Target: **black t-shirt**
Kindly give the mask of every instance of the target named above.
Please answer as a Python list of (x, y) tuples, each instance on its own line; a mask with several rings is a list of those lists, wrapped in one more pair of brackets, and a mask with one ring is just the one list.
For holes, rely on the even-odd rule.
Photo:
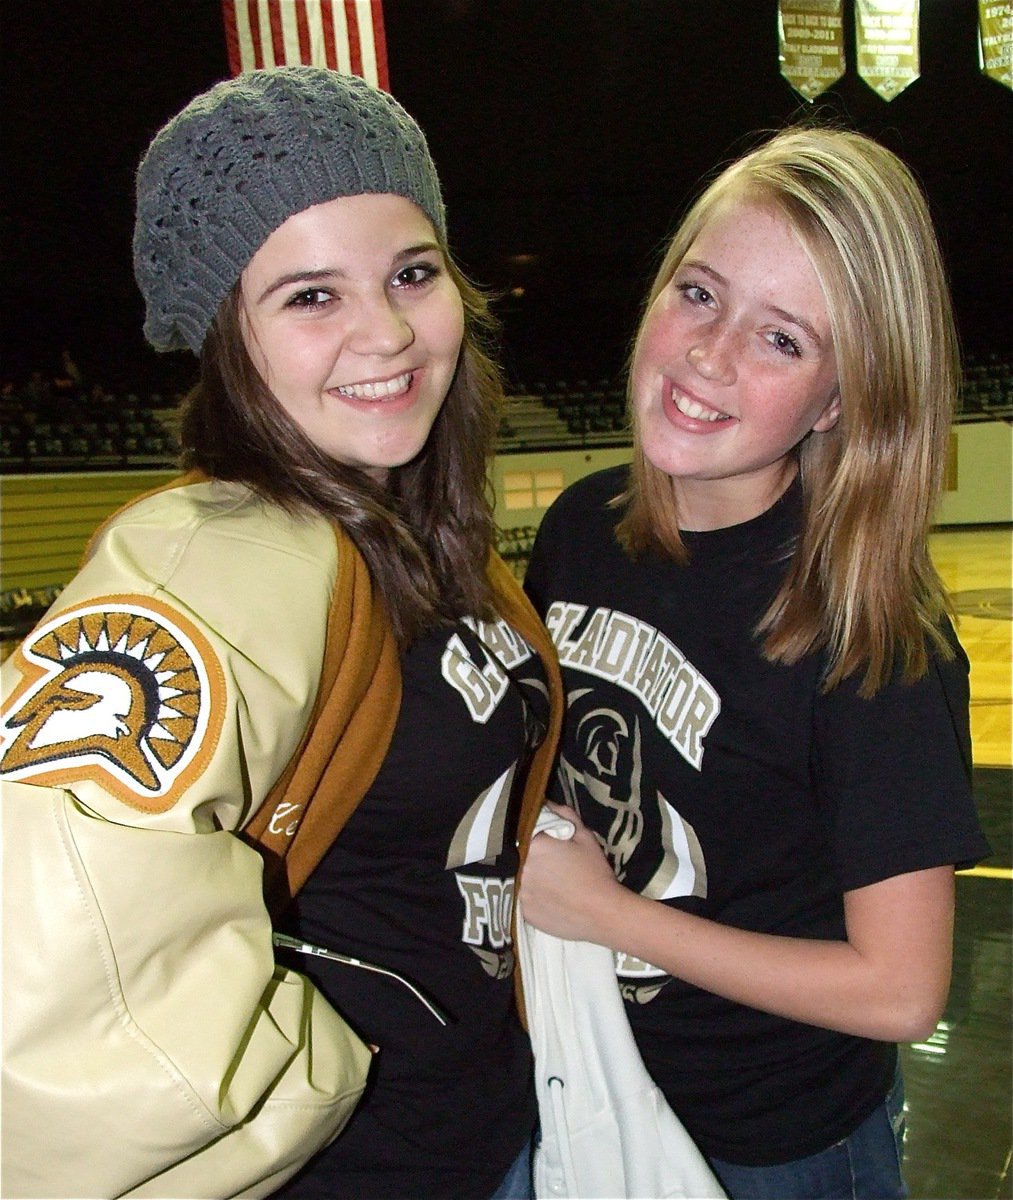
[[(765, 661), (752, 631), (782, 579), (800, 520), (801, 492), (797, 482), (768, 512), (739, 526), (684, 536), (691, 559), (685, 568), (656, 553), (631, 562), (613, 536), (620, 513), (607, 505), (626, 485), (625, 467), (594, 474), (569, 488), (543, 519), (526, 584), (559, 650), (568, 704), (555, 796), (575, 806), (603, 843), (619, 879), (642, 894), (731, 926), (789, 936), (845, 939), (842, 893), (903, 872), (978, 859), (989, 852), (978, 826), (970, 791), (967, 662), (962, 650), (914, 684), (893, 682), (868, 701), (857, 696), (859, 681), (851, 679), (825, 695), (820, 688), (825, 662), (816, 654), (791, 667)], [(884, 1096), (893, 1074), (896, 1047), (775, 1017), (685, 984), (647, 964), (618, 955), (617, 972), (633, 1030), (648, 1069), (705, 1154), (746, 1165), (786, 1161), (819, 1151), (850, 1133)]]
[(380, 1047), (364, 1099), (340, 1137), (278, 1194), (296, 1197), (466, 1197), (470, 1200), (493, 1194), (536, 1122), (529, 1043), (515, 1013), (512, 979), (514, 959), (510, 929), (517, 864), (516, 824), (526, 758), (543, 735), (548, 711), (544, 674), (536, 653), (501, 621), (463, 623), (421, 639), (402, 659), (403, 699), (391, 746), (375, 782), (303, 889), (281, 928), (307, 941), (399, 972), (419, 987), (451, 1020), (444, 1028), (402, 984), (371, 972), (314, 958), (292, 958), (291, 965), (314, 978), (325, 995), (366, 1041)]

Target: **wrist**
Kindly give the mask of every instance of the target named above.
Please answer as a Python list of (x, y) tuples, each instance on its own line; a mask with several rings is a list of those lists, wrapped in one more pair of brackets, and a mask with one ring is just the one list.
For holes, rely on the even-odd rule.
[(602, 892), (594, 911), (594, 927), (597, 933), (593, 940), (615, 952), (629, 952), (632, 932), (636, 927), (645, 898), (615, 879), (613, 885)]

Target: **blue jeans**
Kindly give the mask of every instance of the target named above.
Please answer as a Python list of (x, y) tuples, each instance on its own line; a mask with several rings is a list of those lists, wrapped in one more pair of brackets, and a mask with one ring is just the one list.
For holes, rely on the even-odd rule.
[(535, 1200), (534, 1194), (532, 1168), (532, 1140), (529, 1139), (493, 1195), (490, 1200)]
[(731, 1200), (903, 1200), (908, 1194), (901, 1170), (904, 1117), (903, 1081), (899, 1069), (885, 1101), (846, 1139), (815, 1155), (781, 1164), (766, 1166), (743, 1166), (711, 1159), (710, 1164)]

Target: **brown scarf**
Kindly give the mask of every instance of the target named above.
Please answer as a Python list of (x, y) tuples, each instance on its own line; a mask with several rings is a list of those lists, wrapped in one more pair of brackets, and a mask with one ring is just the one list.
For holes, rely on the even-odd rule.
[[(265, 899), (274, 916), (284, 909), (314, 870), (374, 780), (390, 745), (400, 705), (401, 683), (398, 649), (381, 603), (376, 599), (366, 565), (347, 535), (337, 526), (338, 575), (329, 617), (323, 669), (315, 707), (301, 743), (285, 771), (241, 835), (265, 857)], [(498, 613), (537, 650), (544, 663), (550, 690), (550, 727), (530, 766), (520, 819), (519, 843), (524, 851), (543, 799), (562, 716), (562, 688), (554, 649), (542, 624), (506, 564), (493, 553), (488, 567)]]

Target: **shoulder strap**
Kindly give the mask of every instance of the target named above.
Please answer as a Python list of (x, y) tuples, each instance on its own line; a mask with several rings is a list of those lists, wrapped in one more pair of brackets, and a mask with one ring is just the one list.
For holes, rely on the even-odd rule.
[[(549, 724), (545, 737), (530, 762), (525, 782), (518, 828), (518, 844), (520, 856), (519, 880), (533, 832), (544, 802), (555, 759), (564, 710), (564, 691), (555, 648), (548, 633), (527, 596), (505, 562), (495, 553), (491, 558), (489, 571), (499, 613), (537, 650), (544, 666), (548, 683), (550, 710)], [(518, 967), (514, 976), (515, 994), (522, 1022), (527, 1023), (522, 974)], [(518, 908), (515, 904), (512, 918), (515, 927)], [(517, 944), (516, 927), (513, 943)]]
[(548, 686), (550, 707), (549, 724), (544, 739), (536, 751), (528, 770), (519, 822), (518, 837), (522, 860), (543, 804), (554, 759), (563, 716), (563, 688), (556, 651), (548, 632), (520, 584), (509, 567), (498, 554), (492, 553), (489, 564), (489, 577), (493, 589), (497, 611), (537, 651), (545, 670)]
[[(400, 708), (401, 676), (396, 643), (381, 604), (375, 598), (366, 565), (346, 534), (336, 527), (339, 554), (338, 577), (329, 620), (324, 664), (316, 705), (302, 742), (289, 765), (242, 834), (265, 858), (265, 897), (275, 916), (289, 903), (323, 857), (371, 785), (387, 752)], [(536, 752), (526, 780), (518, 836), (523, 856), (544, 798), (562, 718), (562, 686), (554, 647), (536, 612), (507, 565), (494, 553), (488, 567), (498, 612), (539, 652), (549, 683), (550, 719), (546, 737)]]
[(322, 858), (374, 780), (390, 744), (401, 702), (401, 674), (396, 642), (381, 603), (376, 599), (365, 563), (346, 534), (335, 525), (338, 548), (337, 580), (330, 610), (321, 678), (315, 707), (302, 740), (286, 769), (241, 834), (265, 858), (265, 898), (275, 916), (290, 902)]

